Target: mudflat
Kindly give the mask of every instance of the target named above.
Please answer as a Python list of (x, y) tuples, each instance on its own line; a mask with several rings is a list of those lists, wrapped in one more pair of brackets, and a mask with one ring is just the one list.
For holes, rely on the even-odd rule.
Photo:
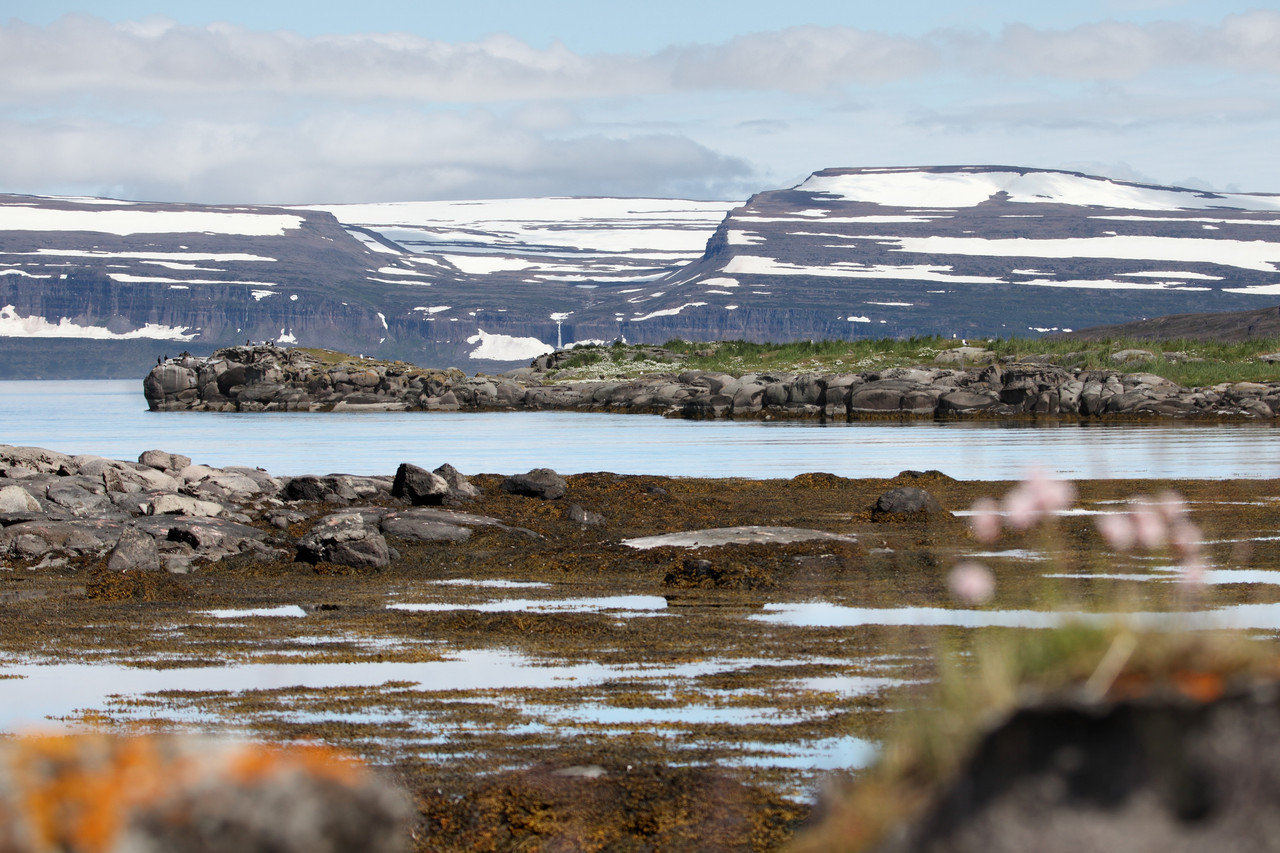
[[(1046, 526), (979, 544), (966, 513), (978, 497), (1004, 495), (1011, 483), (957, 481), (937, 472), (905, 473), (893, 479), (848, 479), (817, 473), (781, 480), (730, 480), (584, 474), (566, 477), (565, 495), (551, 499), (503, 490), (503, 476), (472, 475), (478, 496), (415, 517), (468, 532), (424, 541), (382, 524), (392, 554), (383, 567), (300, 560), (298, 546), (321, 520), (338, 512), (412, 515), (407, 500), (387, 494), (285, 502), (289, 515), (247, 517), (266, 544), (179, 572), (110, 569), (105, 553), (41, 563), (7, 554), (0, 576), (0, 695), (20, 695), (42, 679), (65, 679), (69, 704), (51, 711), (60, 721), (117, 731), (214, 730), (266, 741), (321, 740), (391, 769), (414, 794), (420, 815), (414, 842), (422, 850), (555, 849), (553, 840), (587, 849), (639, 849), (640, 838), (668, 849), (779, 850), (807, 817), (828, 778), (854, 775), (867, 764), (894, 711), (922, 700), (941, 651), (964, 651), (986, 633), (1037, 630), (1026, 613), (1196, 609), (1259, 614), (1267, 604), (1280, 611), (1280, 481), (1078, 481), (1075, 506)], [(1119, 555), (1104, 543), (1095, 520), (1124, 510), (1130, 497), (1179, 493), (1203, 536), (1209, 583), (1190, 601), (1167, 553), (1139, 549)], [(995, 574), (995, 599), (984, 606), (957, 603), (947, 587), (948, 572), (965, 559), (982, 562)], [(897, 488), (926, 489), (941, 509), (896, 515), (876, 511), (878, 498)], [(710, 530), (718, 534), (636, 543), (627, 540)]]

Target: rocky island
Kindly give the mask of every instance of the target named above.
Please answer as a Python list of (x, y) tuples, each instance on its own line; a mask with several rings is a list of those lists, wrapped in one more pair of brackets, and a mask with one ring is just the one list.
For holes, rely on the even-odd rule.
[(612, 380), (561, 380), (555, 368), (577, 351), (563, 351), (536, 359), (532, 365), (498, 376), (468, 375), (454, 368), (438, 370), (317, 350), (283, 348), (270, 344), (222, 349), (207, 357), (185, 355), (158, 363), (145, 378), (144, 393), (152, 411), (471, 411), (548, 410), (644, 413), (683, 418), (797, 418), (821, 420), (1016, 418), (1130, 419), (1139, 418), (1273, 419), (1280, 410), (1280, 382), (1230, 382), (1202, 388), (1185, 388), (1150, 372), (1125, 372), (1123, 362), (1154, 356), (1145, 350), (1115, 352), (1116, 369), (1085, 369), (1054, 364), (1050, 359), (997, 361), (995, 354), (979, 347), (956, 347), (938, 352), (933, 364), (842, 373), (786, 372), (731, 373), (679, 369), (679, 356), (654, 347), (624, 348), (623, 364), (642, 357), (669, 359), (672, 370)]

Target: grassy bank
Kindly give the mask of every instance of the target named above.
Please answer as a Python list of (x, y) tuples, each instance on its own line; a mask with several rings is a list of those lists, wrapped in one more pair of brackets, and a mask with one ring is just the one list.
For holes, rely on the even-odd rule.
[[(1020, 360), (1034, 358), (1067, 368), (1106, 369), (1151, 373), (1188, 387), (1245, 381), (1280, 381), (1280, 365), (1264, 361), (1259, 357), (1280, 351), (1280, 339), (1261, 339), (1239, 343), (1175, 340), (1158, 342), (1124, 339), (1091, 342), (1049, 338), (966, 341), (933, 337), (901, 339), (878, 339), (760, 344), (737, 340), (717, 342), (669, 341), (661, 347), (679, 357), (678, 365), (629, 346), (584, 347), (576, 351), (556, 375), (556, 379), (613, 378), (678, 370), (697, 369), (739, 375), (757, 372), (864, 372), (904, 366), (934, 366), (940, 353), (966, 344), (991, 350), (999, 359)], [(1145, 350), (1151, 357), (1118, 361), (1112, 356), (1125, 350)]]

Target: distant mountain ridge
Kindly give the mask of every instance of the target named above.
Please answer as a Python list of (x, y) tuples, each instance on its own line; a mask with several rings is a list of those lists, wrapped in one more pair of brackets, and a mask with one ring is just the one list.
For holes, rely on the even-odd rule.
[(425, 364), (490, 370), (525, 361), (562, 343), (623, 337), (632, 342), (742, 338), (757, 341), (940, 334), (964, 337), (1032, 335), (1174, 314), (1254, 310), (1280, 303), (1280, 194), (1219, 193), (1145, 185), (1061, 171), (997, 166), (823, 169), (794, 188), (758, 193), (744, 204), (648, 199), (529, 199), (288, 207), (169, 204), (0, 195), (0, 375), (71, 374), (91, 368), (134, 376), (161, 351), (207, 351), (252, 340), (320, 346)]

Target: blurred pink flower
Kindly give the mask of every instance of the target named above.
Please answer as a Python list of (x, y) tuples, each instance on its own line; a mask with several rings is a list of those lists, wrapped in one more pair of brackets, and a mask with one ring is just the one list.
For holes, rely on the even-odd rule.
[(971, 529), (975, 538), (980, 542), (987, 544), (995, 542), (999, 537), (1001, 531), (1002, 521), (998, 504), (993, 499), (984, 497), (977, 500), (972, 504), (970, 522)]
[(1128, 513), (1123, 514), (1111, 514), (1098, 516), (1096, 522), (1097, 528), (1109, 546), (1118, 552), (1126, 552), (1133, 548), (1136, 541), (1136, 535), (1133, 523)]
[(1135, 500), (1131, 505), (1130, 516), (1134, 531), (1136, 541), (1143, 549), (1154, 550), (1162, 547), (1167, 543), (1168, 527), (1164, 516), (1158, 507), (1153, 505), (1144, 498)]
[(1054, 479), (1046, 475), (1039, 467), (1030, 469), (1025, 479), (1005, 496), (1003, 504), (1011, 527), (1022, 530), (1031, 528), (1045, 517), (1069, 508), (1075, 499), (1076, 491), (1074, 485), (1067, 481)]
[(953, 597), (962, 603), (974, 605), (986, 603), (994, 597), (995, 587), (995, 579), (993, 573), (985, 566), (977, 562), (968, 561), (959, 563), (952, 568), (947, 578), (948, 586)]

